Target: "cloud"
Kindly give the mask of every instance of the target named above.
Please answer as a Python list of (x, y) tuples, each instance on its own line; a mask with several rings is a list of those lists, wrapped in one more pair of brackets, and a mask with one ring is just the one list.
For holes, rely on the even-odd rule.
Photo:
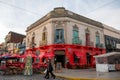
[(7, 5), (0, 3), (0, 36), (0, 42), (4, 40), (5, 37), (4, 36), (10, 31), (14, 31), (20, 33), (25, 34), (25, 31), (29, 25), (30, 25), (45, 15), (56, 7), (64, 7), (68, 10), (72, 11), (76, 13), (87, 17), (98, 21), (116, 28), (120, 30), (120, 11), (120, 6), (118, 0), (115, 2), (111, 4), (106, 7), (101, 8), (96, 10), (92, 12), (87, 15), (84, 13), (90, 12), (90, 11), (95, 9), (100, 6), (113, 0), (91, 0), (93, 1), (87, 0), (74, 0), (76, 1), (70, 0), (35, 0), (5, 0), (3, 1), (8, 3), (24, 9), (26, 10), (19, 9), (8, 5)]
[(0, 23), (0, 43), (4, 42), (4, 39), (7, 34), (8, 33), (10, 29), (6, 27), (3, 23)]
[(120, 8), (103, 8), (105, 9), (101, 9), (87, 15), (87, 17), (89, 17), (90, 18), (98, 21), (110, 26), (120, 30), (120, 19), (119, 21), (120, 17)]

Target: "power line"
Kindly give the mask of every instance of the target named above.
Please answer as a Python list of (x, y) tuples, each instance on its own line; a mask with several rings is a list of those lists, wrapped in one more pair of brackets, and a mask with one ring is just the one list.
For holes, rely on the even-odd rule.
[(92, 10), (86, 13), (85, 15), (89, 14), (99, 9), (109, 5), (114, 2), (118, 0), (113, 0), (103, 5)]
[(7, 3), (2, 1), (0, 1), (0, 3), (13, 7), (24, 11), (27, 12), (28, 12), (35, 15), (41, 15), (37, 13), (23, 8), (16, 6), (12, 4)]

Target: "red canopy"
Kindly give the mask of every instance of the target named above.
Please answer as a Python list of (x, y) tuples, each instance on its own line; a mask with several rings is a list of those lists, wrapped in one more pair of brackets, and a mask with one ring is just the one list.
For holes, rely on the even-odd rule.
[(40, 58), (44, 57), (45, 53), (41, 53), (38, 57)]
[(6, 57), (11, 56), (11, 55), (7, 53), (2, 55), (0, 56), (2, 57)]
[(54, 56), (54, 54), (50, 53), (46, 53), (44, 56), (44, 57), (49, 58), (55, 57)]

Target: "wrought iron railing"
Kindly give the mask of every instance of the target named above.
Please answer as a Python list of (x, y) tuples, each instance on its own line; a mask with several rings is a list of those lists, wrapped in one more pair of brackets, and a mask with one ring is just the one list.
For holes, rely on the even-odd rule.
[(74, 44), (82, 44), (82, 40), (78, 37), (74, 38), (72, 40), (73, 45)]
[(42, 40), (44, 41), (40, 41), (39, 45), (42, 46), (47, 45), (47, 40)]
[(100, 48), (104, 48), (104, 45), (101, 43), (95, 45), (97, 46), (95, 47)]

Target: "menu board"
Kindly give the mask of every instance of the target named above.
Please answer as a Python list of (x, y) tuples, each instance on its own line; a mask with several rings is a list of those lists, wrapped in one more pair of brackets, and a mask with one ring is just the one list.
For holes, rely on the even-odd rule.
[(62, 72), (62, 66), (60, 62), (57, 62), (56, 67), (56, 72)]

